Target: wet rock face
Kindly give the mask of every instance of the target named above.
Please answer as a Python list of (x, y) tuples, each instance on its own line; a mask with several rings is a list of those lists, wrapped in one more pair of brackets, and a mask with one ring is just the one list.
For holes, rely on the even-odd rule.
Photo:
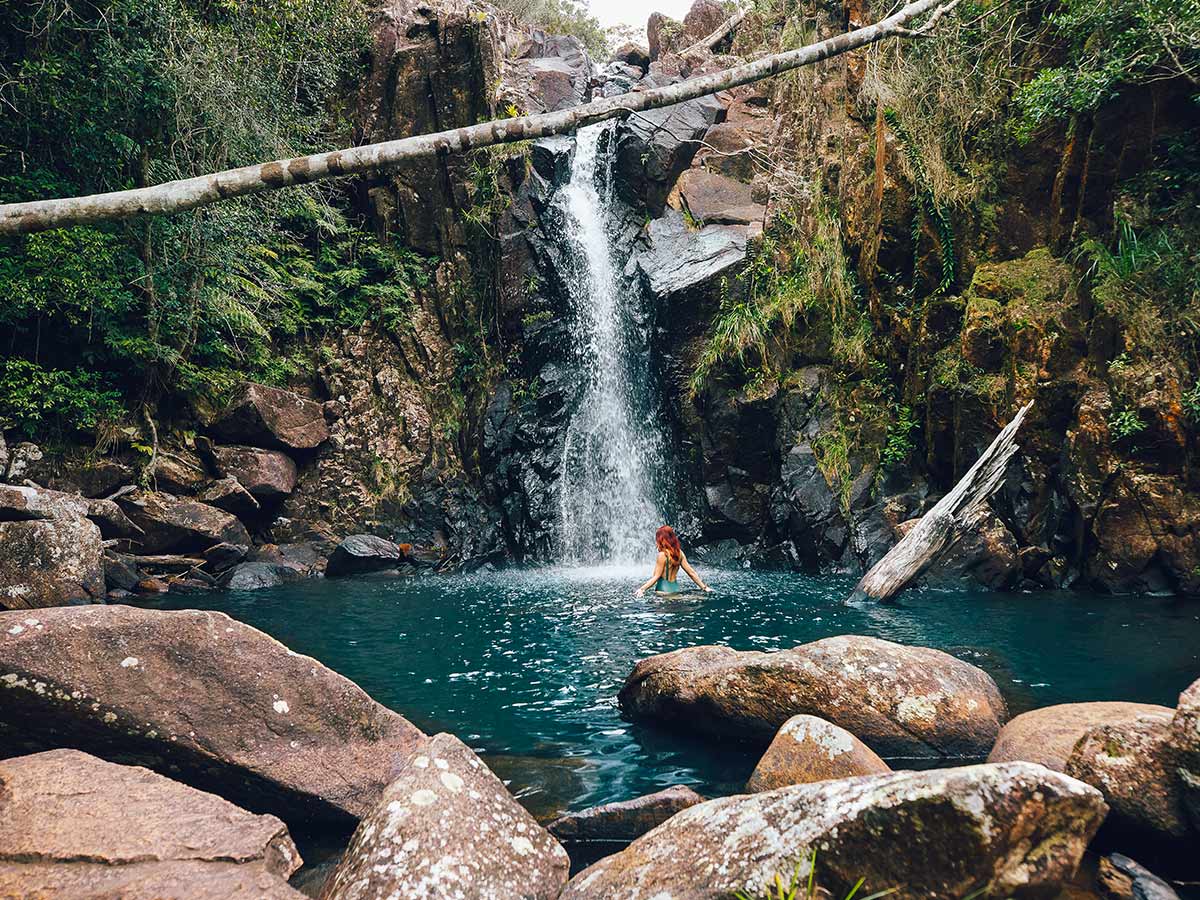
[(161, 553), (170, 551), (201, 550), (222, 542), (249, 545), (251, 541), (245, 526), (232, 514), (198, 501), (152, 491), (139, 491), (122, 496), (118, 502), (123, 512), (144, 533), (140, 540), (143, 553)]
[(211, 433), (226, 441), (268, 448), (303, 450), (315, 448), (329, 437), (322, 405), (286, 390), (247, 382), (226, 409), (210, 428)]
[(792, 785), (865, 775), (883, 774), (891, 771), (890, 767), (851, 733), (814, 716), (797, 715), (785, 722), (756, 766), (746, 786), (747, 792), (754, 793)]
[(0, 609), (31, 609), (61, 605), (102, 602), (105, 594), (105, 582), (101, 530), (88, 517), (88, 502), (79, 497), (35, 488), (0, 485)]
[(1092, 728), (1106, 724), (1120, 724), (1137, 720), (1141, 715), (1170, 716), (1173, 712), (1168, 708), (1155, 705), (1124, 702), (1090, 702), (1050, 706), (1017, 715), (1003, 727), (988, 758), (989, 762), (1027, 761), (1037, 763), (1059, 772), (1065, 771), (1068, 759), (1079, 740)]
[(169, 612), (108, 606), (64, 608), (27, 613), (0, 613), (0, 757), (63, 746), (74, 747), (107, 758), (140, 763), (200, 789), (209, 790), (250, 809), (275, 813), (286, 821), (347, 827), (374, 806), (396, 755), (405, 753), (423, 737), (417, 728), (370, 699), (359, 687), (310, 658), (296, 654), (261, 632), (218, 613), (191, 611)]
[(283, 822), (273, 816), (251, 814), (216, 796), (190, 788), (141, 767), (117, 765), (75, 750), (55, 750), (0, 761), (0, 892), (5, 896), (109, 896), (132, 897), (159, 890), (158, 897), (299, 897), (285, 883), (302, 862)]
[(680, 215), (672, 211), (650, 223), (646, 233), (646, 248), (635, 257), (635, 264), (652, 295), (661, 299), (670, 298), (697, 287), (708, 285), (721, 275), (744, 263), (747, 253), (748, 237), (746, 229), (733, 226), (707, 226), (697, 231), (690, 230)]
[(354, 900), (371, 897), (417, 900), (458, 897), (519, 897), (531, 900), (554, 900), (567, 880), (568, 855), (509, 794), (502, 783), (471, 750), (450, 734), (438, 734), (412, 750), (372, 812), (362, 820), (343, 859), (321, 893), (322, 900)]
[(1168, 840), (1183, 840), (1190, 830), (1180, 775), (1180, 752), (1171, 735), (1172, 714), (1170, 710), (1147, 712), (1126, 721), (1098, 725), (1088, 730), (1076, 745), (1066, 763), (1064, 772), (1100, 790), (1111, 809), (1108, 825), (1116, 830)]
[(829, 638), (777, 652), (737, 651), (717, 646), (694, 647), (651, 657), (638, 663), (619, 694), (620, 709), (635, 720), (699, 731), (729, 739), (762, 745), (769, 742), (781, 725), (794, 715), (815, 715), (852, 733), (883, 758), (983, 758), (991, 748), (1008, 712), (995, 683), (984, 671), (937, 650), (905, 646), (869, 637), (844, 636)]
[(710, 801), (681, 812), (616, 855), (603, 859), (573, 878), (562, 896), (564, 900), (602, 897), (613, 900), (668, 896), (676, 900), (723, 900), (739, 890), (757, 896), (779, 875), (787, 879), (802, 859), (801, 876), (816, 849), (816, 884), (836, 897), (845, 896), (861, 877), (866, 892), (899, 888), (893, 896), (907, 900), (957, 900), (979, 890), (985, 895), (1019, 898), (1051, 898), (1072, 875), (1107, 809), (1099, 793), (1078, 781), (1030, 764), (1014, 763), (922, 772), (907, 772), (823, 782)]
[(611, 803), (563, 815), (546, 826), (551, 835), (565, 842), (579, 842), (602, 841), (625, 842), (633, 840), (650, 831), (681, 811), (704, 801), (703, 797), (687, 786), (676, 786), (631, 800)]

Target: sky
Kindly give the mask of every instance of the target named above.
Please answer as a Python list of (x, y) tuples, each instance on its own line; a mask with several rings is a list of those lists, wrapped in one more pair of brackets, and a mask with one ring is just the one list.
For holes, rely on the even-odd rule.
[(657, 11), (676, 19), (681, 19), (690, 8), (692, 0), (587, 0), (587, 4), (593, 13), (605, 27), (617, 24), (627, 24), (643, 30), (651, 12)]

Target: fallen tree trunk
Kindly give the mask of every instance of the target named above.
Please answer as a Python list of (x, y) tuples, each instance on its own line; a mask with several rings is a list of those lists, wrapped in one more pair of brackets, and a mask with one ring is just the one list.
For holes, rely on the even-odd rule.
[(716, 30), (682, 51), (681, 55), (684, 56), (705, 50), (710, 50), (732, 32), (746, 16), (748, 9), (743, 9), (729, 18)]
[(912, 34), (906, 24), (928, 12), (937, 15), (951, 5), (944, 0), (915, 0), (879, 22), (802, 48), (779, 53), (742, 65), (659, 88), (606, 98), (561, 111), (492, 121), (466, 127), (243, 167), (143, 188), (77, 197), (0, 205), (0, 236), (142, 216), (175, 213), (232, 198), (330, 178), (368, 172), (402, 161), (566, 133), (596, 122), (675, 104), (756, 81), (851, 51), (890, 37)]
[(1030, 408), (1032, 401), (1020, 409), (961, 480), (878, 562), (863, 576), (848, 602), (866, 599), (885, 601), (901, 591), (927, 568), (958, 534), (978, 525), (986, 510), (987, 499), (999, 485), (1009, 461), (1018, 449), (1015, 435)]

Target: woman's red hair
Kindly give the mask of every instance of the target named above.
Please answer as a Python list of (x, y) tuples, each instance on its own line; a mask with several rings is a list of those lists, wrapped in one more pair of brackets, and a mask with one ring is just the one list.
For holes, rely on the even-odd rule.
[(667, 553), (672, 565), (678, 566), (681, 562), (682, 554), (680, 542), (676, 533), (671, 526), (665, 525), (656, 530), (656, 543), (659, 550)]

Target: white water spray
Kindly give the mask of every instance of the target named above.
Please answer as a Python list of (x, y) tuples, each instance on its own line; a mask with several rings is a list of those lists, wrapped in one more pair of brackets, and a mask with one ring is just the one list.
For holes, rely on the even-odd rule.
[(655, 495), (655, 467), (662, 458), (661, 423), (648, 420), (655, 405), (640, 394), (650, 386), (647, 372), (637, 370), (636, 351), (637, 307), (644, 302), (640, 292), (623, 288), (617, 263), (608, 212), (612, 204), (613, 144), (607, 123), (579, 130), (569, 181), (557, 196), (569, 233), (563, 237), (570, 263), (566, 278), (570, 302), (575, 314), (574, 353), (583, 396), (566, 430), (560, 486), (563, 561), (571, 563), (630, 563), (652, 552), (654, 530), (662, 521)]

